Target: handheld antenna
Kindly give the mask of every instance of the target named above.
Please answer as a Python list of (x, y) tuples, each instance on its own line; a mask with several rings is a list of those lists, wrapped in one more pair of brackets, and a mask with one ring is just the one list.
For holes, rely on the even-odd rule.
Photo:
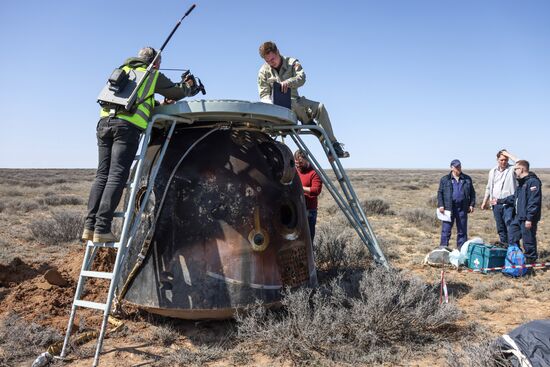
[(164, 49), (180, 25), (184, 18), (185, 18), (193, 11), (197, 4), (193, 4), (182, 17), (177, 23), (170, 33), (166, 40), (164, 42), (159, 50), (156, 54), (154, 58), (149, 65), (146, 70), (143, 77), (138, 84), (128, 99), (128, 103), (125, 110), (130, 110), (132, 107), (136, 97), (138, 91), (141, 86), (150, 73), (151, 70)]

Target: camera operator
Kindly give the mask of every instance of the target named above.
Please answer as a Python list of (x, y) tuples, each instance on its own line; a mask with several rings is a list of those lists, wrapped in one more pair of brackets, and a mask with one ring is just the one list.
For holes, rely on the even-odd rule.
[(161, 61), (160, 55), (156, 59), (157, 51), (151, 47), (145, 47), (139, 51), (138, 56), (127, 59), (121, 68), (127, 72), (131, 70), (145, 71), (150, 64), (155, 61), (150, 73), (139, 88), (134, 108), (130, 110), (102, 108), (100, 112), (100, 118), (97, 128), (98, 160), (98, 168), (91, 190), (88, 203), (88, 212), (82, 237), (84, 241), (91, 240), (95, 242), (116, 242), (117, 240), (111, 231), (111, 224), (114, 212), (120, 201), (124, 187), (128, 178), (130, 169), (139, 145), (140, 135), (147, 127), (150, 116), (155, 104), (154, 94), (158, 93), (165, 97), (164, 103), (172, 103), (183, 98), (196, 95), (202, 89), (197, 84), (194, 78), (190, 75), (179, 83), (175, 83), (158, 71)]

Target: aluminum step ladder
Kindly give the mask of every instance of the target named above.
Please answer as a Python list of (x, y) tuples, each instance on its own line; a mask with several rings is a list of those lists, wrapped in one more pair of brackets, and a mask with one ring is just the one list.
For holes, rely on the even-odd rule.
[[(79, 276), (62, 350), (59, 359), (64, 359), (67, 354), (71, 332), (78, 307), (103, 311), (103, 317), (98, 337), (92, 366), (96, 367), (99, 363), (99, 359), (107, 329), (108, 318), (110, 314), (117, 284), (119, 279), (121, 266), (124, 262), (128, 247), (130, 246), (140, 224), (141, 219), (154, 185), (155, 180), (177, 122), (189, 124), (193, 121), (179, 117), (157, 114), (151, 119), (146, 130), (141, 136), (139, 154), (135, 156), (132, 168), (134, 172), (133, 178), (127, 187), (130, 191), (124, 210), (120, 212), (115, 212), (114, 217), (123, 219), (123, 224), (119, 242), (109, 243), (95, 243), (91, 241), (87, 241), (81, 270)], [(166, 137), (157, 160), (151, 171), (146, 190), (142, 197), (139, 211), (133, 215), (138, 189), (142, 176), (147, 149), (150, 142), (153, 125), (159, 120), (171, 121)], [(96, 279), (108, 279), (110, 283), (105, 304), (81, 299), (87, 280), (89, 278)], [(113, 272), (100, 272), (91, 270), (93, 262), (99, 248), (113, 248), (117, 253), (113, 266)]]
[[(323, 183), (328, 190), (347, 219), (369, 251), (375, 262), (389, 270), (389, 264), (378, 243), (377, 239), (361, 205), (350, 181), (332, 145), (328, 143), (329, 139), (323, 128), (317, 125), (307, 124), (309, 125), (289, 125), (271, 126), (270, 128), (282, 135), (288, 134), (292, 139), (298, 148), (303, 151), (315, 170), (319, 175)], [(319, 141), (330, 163), (341, 190), (341, 193), (323, 169), (303, 140), (299, 135), (312, 135), (322, 138), (317, 141)]]

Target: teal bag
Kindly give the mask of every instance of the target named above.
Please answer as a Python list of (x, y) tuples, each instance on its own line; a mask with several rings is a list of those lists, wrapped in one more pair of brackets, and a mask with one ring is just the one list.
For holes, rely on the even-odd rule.
[(470, 243), (467, 254), (468, 256), (467, 265), (470, 269), (479, 270), (486, 275), (489, 271), (488, 268), (500, 267), (504, 266), (507, 251), (503, 248), (488, 244)]
[[(513, 244), (508, 246), (507, 252), (505, 260), (505, 267), (516, 266), (521, 266), (525, 265), (525, 257), (522, 251), (517, 244)], [(506, 268), (501, 271), (506, 275), (514, 277), (519, 277), (523, 276), (527, 273), (528, 269), (526, 268)]]

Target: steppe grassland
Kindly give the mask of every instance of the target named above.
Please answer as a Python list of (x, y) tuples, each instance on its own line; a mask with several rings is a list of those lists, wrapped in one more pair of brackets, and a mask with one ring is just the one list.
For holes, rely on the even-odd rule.
[[(159, 341), (157, 347), (165, 357), (155, 362), (159, 366), (180, 363), (200, 364), (208, 362), (223, 364), (246, 365), (265, 357), (272, 364), (316, 362), (320, 364), (364, 364), (375, 363), (398, 364), (405, 356), (418, 364), (468, 366), (468, 353), (447, 349), (445, 345), (474, 343), (472, 350), (487, 351), (483, 339), (489, 340), (519, 324), (537, 318), (549, 318), (550, 285), (548, 272), (538, 271), (536, 277), (517, 280), (507, 279), (498, 274), (484, 276), (465, 272), (448, 271), (447, 280), (451, 296), (451, 307), (437, 308), (437, 285), (441, 270), (422, 266), (423, 256), (439, 244), (440, 223), (434, 219), (435, 199), (439, 178), (448, 172), (442, 170), (357, 170), (349, 172), (349, 176), (385, 253), (398, 272), (386, 277), (372, 268), (367, 253), (325, 188), (320, 200), (317, 237), (315, 243), (316, 259), (322, 291), (314, 294), (306, 292), (289, 293), (285, 298), (287, 314), (266, 314), (258, 307), (232, 324), (221, 324), (202, 330), (180, 321), (151, 319), (140, 315), (137, 322), (145, 321), (140, 341)], [(87, 197), (94, 174), (94, 170), (0, 170), (0, 265), (8, 265), (18, 258), (39, 276), (45, 266), (61, 266), (66, 256), (79, 256), (82, 247), (78, 243)], [(9, 362), (26, 357), (15, 352), (21, 343), (33, 345), (26, 358), (44, 349), (44, 344), (56, 338), (56, 331), (26, 323), (24, 314), (4, 317), (4, 330), (19, 329), (21, 333), (0, 334), (0, 349), (12, 352)], [(464, 171), (473, 178), (478, 196), (478, 207), (469, 220), (469, 237), (480, 236), (488, 243), (497, 240), (492, 212), (478, 210), (484, 192), (487, 171)], [(540, 261), (550, 261), (550, 224), (545, 220), (550, 204), (546, 195), (538, 236)], [(394, 317), (378, 324), (380, 309), (413, 299), (410, 308), (398, 308)], [(550, 172), (535, 170), (543, 182), (543, 192), (550, 192)], [(10, 292), (17, 291), (12, 284), (0, 284), (0, 300), (5, 301)], [(137, 335), (121, 335), (119, 342), (135, 343)], [(264, 357), (253, 355), (259, 342), (264, 348)], [(409, 334), (398, 331), (406, 328), (404, 323), (417, 325)], [(197, 329), (200, 337), (188, 336), (188, 329)], [(84, 359), (89, 353), (84, 345), (78, 353)], [(362, 341), (359, 348), (349, 349), (347, 345)], [(305, 331), (297, 334), (288, 332), (288, 327)], [(413, 338), (420, 338), (424, 345), (413, 342)], [(279, 335), (277, 341), (265, 335)], [(492, 366), (489, 357), (487, 363), (478, 365)], [(349, 330), (345, 335), (334, 331)], [(522, 307), (526, 299), (530, 308)], [(385, 348), (375, 341), (384, 341)], [(359, 325), (371, 325), (369, 330)], [(358, 307), (350, 308), (350, 301)], [(431, 321), (427, 315), (436, 315)], [(349, 324), (358, 326), (347, 329)]]

